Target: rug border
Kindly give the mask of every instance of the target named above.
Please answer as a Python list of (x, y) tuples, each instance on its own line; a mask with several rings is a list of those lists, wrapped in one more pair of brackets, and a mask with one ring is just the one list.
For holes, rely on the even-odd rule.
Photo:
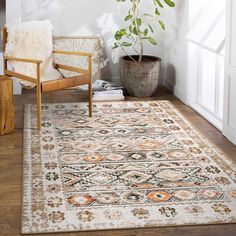
[(67, 233), (82, 233), (86, 232), (90, 233), (94, 232), (111, 231), (131, 230), (139, 230), (148, 229), (163, 228), (167, 228), (178, 227), (176, 228), (185, 227), (190, 227), (209, 226), (215, 226), (232, 225), (236, 225), (236, 222), (231, 222), (227, 223), (223, 223), (201, 224), (192, 224), (176, 225), (172, 224), (164, 226), (165, 225), (155, 226), (138, 227), (128, 228), (122, 228), (104, 229), (85, 230), (69, 231), (51, 231), (36, 233), (23, 233), (21, 232), (22, 235), (34, 235), (41, 234), (43, 235), (48, 234)]
[(21, 180), (22, 180), (21, 199), (21, 230), (21, 234), (26, 234), (24, 233), (23, 232), (23, 224), (24, 220), (23, 219), (23, 215), (25, 211), (26, 205), (25, 207), (24, 200), (25, 196), (24, 195), (24, 191), (26, 179), (25, 173), (27, 176), (27, 177), (29, 176), (27, 172), (26, 174), (25, 171), (24, 167), (26, 162), (27, 154), (26, 150), (30, 146), (25, 137), (30, 135), (31, 133), (31, 128), (26, 128), (29, 121), (30, 121), (28, 116), (30, 115), (30, 111), (28, 109), (33, 105), (31, 104), (24, 104), (23, 111), (24, 109), (24, 113), (23, 126), (24, 124), (23, 131), (23, 141), (22, 139), (23, 146), (23, 150), (22, 155), (23, 153), (22, 168), (22, 175)]
[[(220, 158), (221, 159), (223, 158), (221, 157), (222, 155), (227, 160), (223, 159), (223, 161), (229, 162), (226, 164), (232, 165), (232, 168), (236, 170), (236, 161), (232, 160), (232, 158), (230, 158), (228, 154), (219, 147), (211, 140), (204, 134), (202, 133), (200, 129), (195, 126), (191, 121), (186, 118), (180, 110), (176, 108), (174, 104), (171, 101), (165, 100), (162, 101), (167, 101), (172, 108), (185, 122), (188, 126), (192, 127), (196, 133), (201, 139), (202, 140), (204, 139), (211, 144), (212, 147), (216, 149), (214, 150), (219, 154), (221, 155)], [(231, 141), (227, 139), (230, 143), (234, 145)], [(188, 107), (192, 110), (194, 111), (192, 108), (186, 105)], [(204, 119), (210, 124), (206, 119), (201, 116)], [(220, 130), (219, 132), (221, 132)], [(223, 137), (223, 134), (222, 135)]]

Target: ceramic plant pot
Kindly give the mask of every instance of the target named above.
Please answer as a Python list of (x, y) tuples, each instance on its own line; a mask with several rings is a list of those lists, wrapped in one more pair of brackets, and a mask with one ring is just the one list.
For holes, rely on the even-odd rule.
[[(120, 71), (121, 81), (123, 85), (123, 86), (127, 91), (130, 96), (139, 97), (149, 97), (153, 95), (157, 89), (158, 85), (159, 78), (160, 72), (161, 59), (157, 57), (151, 56), (145, 56), (143, 57), (143, 61), (140, 63), (132, 61), (128, 56), (125, 56), (120, 58)], [(131, 56), (136, 60), (138, 60), (138, 56)]]

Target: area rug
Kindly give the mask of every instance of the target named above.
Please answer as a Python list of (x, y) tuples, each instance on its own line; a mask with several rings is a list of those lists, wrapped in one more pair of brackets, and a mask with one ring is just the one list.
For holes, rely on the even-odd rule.
[(94, 117), (89, 119), (87, 103), (65, 104), (52, 104), (43, 106), (43, 122), (40, 134), (36, 129), (36, 107), (32, 105), (25, 106), (24, 141), (24, 169), (22, 223), (22, 233), (39, 233), (115, 229), (149, 227), (229, 223), (236, 223), (236, 169), (224, 154), (204, 137), (184, 118), (169, 101), (153, 101), (149, 102), (130, 102), (98, 103), (94, 105)]

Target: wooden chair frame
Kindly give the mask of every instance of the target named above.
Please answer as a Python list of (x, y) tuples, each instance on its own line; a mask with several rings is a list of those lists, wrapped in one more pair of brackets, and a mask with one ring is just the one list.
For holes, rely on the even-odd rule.
[[(40, 67), (42, 63), (41, 60), (18, 58), (8, 57), (4, 56), (5, 49), (7, 41), (7, 29), (8, 28), (4, 27), (2, 33), (3, 41), (2, 39), (3, 47), (3, 63), (4, 75), (11, 77), (15, 77), (35, 84), (37, 88), (37, 110), (38, 130), (41, 130), (42, 122), (41, 115), (42, 117), (42, 93), (50, 92), (63, 89), (74, 87), (86, 84), (90, 85), (89, 86), (89, 116), (92, 117), (92, 57), (92, 53), (88, 53), (71, 51), (64, 51), (54, 50), (52, 54), (76, 55), (77, 56), (87, 57), (88, 62), (88, 66), (87, 70), (79, 68), (55, 63), (54, 65), (56, 69), (61, 69), (69, 71), (74, 72), (80, 73), (80, 75), (51, 81), (42, 82), (40, 77)], [(18, 73), (8, 69), (8, 61), (15, 61), (27, 63), (32, 63), (36, 65), (36, 78), (35, 78)]]

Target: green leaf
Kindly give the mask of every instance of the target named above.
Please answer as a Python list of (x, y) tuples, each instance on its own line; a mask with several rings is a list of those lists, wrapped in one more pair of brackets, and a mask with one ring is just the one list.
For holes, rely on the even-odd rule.
[(139, 18), (137, 18), (136, 21), (137, 25), (140, 26), (141, 26), (142, 22), (143, 21)]
[(148, 25), (152, 33), (154, 33), (154, 31), (151, 25), (149, 23)]
[(127, 42), (123, 42), (122, 45), (123, 46), (128, 47), (132, 46), (132, 43)]
[(130, 14), (126, 16), (124, 21), (128, 21), (133, 18), (133, 15)]
[(175, 3), (171, 0), (164, 0), (165, 3), (170, 7), (175, 7)]
[(160, 12), (156, 7), (155, 12), (155, 14), (160, 16)]
[(115, 49), (119, 47), (119, 45), (115, 43), (112, 49)]
[(118, 41), (121, 40), (124, 34), (125, 33), (120, 32), (122, 31), (117, 31), (115, 35), (115, 39)]
[(164, 8), (164, 7), (160, 0), (155, 0), (155, 2), (160, 6), (158, 7)]
[(160, 20), (158, 21), (162, 29), (165, 30), (165, 24)]
[(126, 30), (127, 29), (122, 28), (120, 31), (121, 34), (123, 35), (127, 35)]
[(144, 31), (144, 32), (145, 37), (148, 33), (148, 31), (147, 27)]
[(157, 45), (157, 42), (153, 37), (149, 37), (148, 39), (151, 44), (156, 45)]
[(136, 27), (133, 28), (133, 33), (136, 35), (138, 35), (138, 31)]
[(133, 31), (132, 25), (130, 25), (129, 28), (130, 33), (134, 32)]
[(143, 14), (144, 16), (153, 17), (153, 15), (146, 13)]

